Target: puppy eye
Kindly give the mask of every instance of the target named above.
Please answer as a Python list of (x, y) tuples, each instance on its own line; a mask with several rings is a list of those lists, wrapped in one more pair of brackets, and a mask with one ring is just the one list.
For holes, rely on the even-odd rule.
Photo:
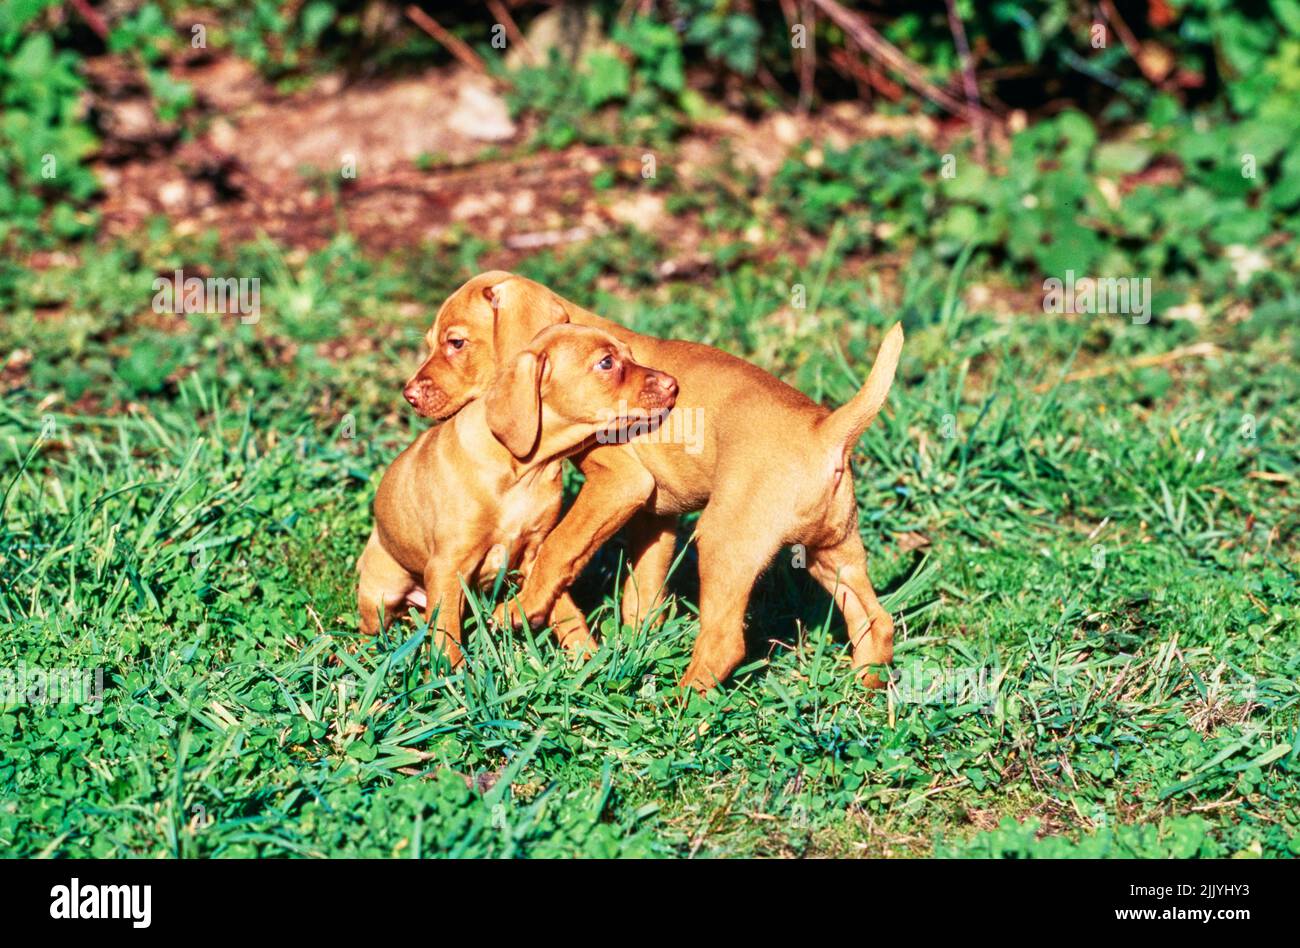
[(468, 340), (461, 338), (453, 338), (449, 337), (446, 341), (448, 346), (457, 351), (461, 350)]
[(612, 355), (606, 355), (601, 361), (596, 364), (595, 368), (601, 371), (610, 371), (614, 366), (614, 360)]

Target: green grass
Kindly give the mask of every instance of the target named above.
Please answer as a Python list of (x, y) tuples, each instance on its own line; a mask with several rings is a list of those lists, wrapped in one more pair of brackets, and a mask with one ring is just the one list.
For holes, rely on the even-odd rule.
[[(392, 855), (1293, 855), (1300, 851), (1300, 595), (1297, 591), (1300, 453), (1295, 327), (1284, 314), (1198, 324), (969, 310), (960, 300), (975, 276), (919, 265), (892, 296), (841, 259), (726, 268), (718, 280), (650, 289), (633, 273), (617, 298), (595, 291), (591, 255), (617, 260), (610, 242), (523, 265), (609, 315), (648, 331), (702, 339), (751, 357), (814, 396), (838, 404), (854, 390), (885, 326), (902, 317), (909, 339), (888, 411), (864, 437), (856, 457), (861, 526), (877, 586), (898, 621), (899, 690), (869, 694), (853, 682), (840, 621), (827, 599), (784, 552), (751, 601), (751, 661), (708, 700), (675, 692), (697, 629), (695, 558), (685, 539), (666, 621), (655, 629), (618, 627), (619, 544), (604, 551), (578, 586), (604, 644), (585, 666), (568, 664), (545, 633), (509, 637), (470, 630), (466, 673), (431, 667), (424, 628), (411, 624), (368, 644), (355, 634), (352, 566), (369, 529), (369, 503), (383, 468), (418, 428), (398, 395), (437, 302), (476, 267), (472, 251), (440, 260), (364, 261), (345, 240), (302, 260), (265, 245), (240, 249), (223, 272), (265, 276), (261, 323), (148, 314), (152, 273), (221, 260), (216, 245), (178, 248), (161, 239), (88, 254), (86, 265), (23, 274), (9, 286), (1, 349), (26, 348), (32, 363), (0, 406), (0, 667), (103, 669), (102, 710), (19, 702), (0, 705), (0, 853), (25, 856)], [(1204, 341), (1221, 354), (1072, 382), (1066, 373)], [(808, 285), (813, 309), (776, 318), (797, 281)]]

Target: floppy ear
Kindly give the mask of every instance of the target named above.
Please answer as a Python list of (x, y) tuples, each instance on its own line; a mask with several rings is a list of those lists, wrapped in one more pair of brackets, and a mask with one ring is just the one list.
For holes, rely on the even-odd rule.
[(499, 372), (485, 398), (486, 421), (494, 436), (517, 458), (527, 457), (535, 448), (540, 435), (541, 410), (540, 389), (546, 357), (524, 350), (508, 367)]
[(492, 305), (495, 313), (494, 332), (494, 343), (498, 364), (502, 364), (527, 347), (537, 333), (552, 325), (569, 322), (569, 315), (559, 297), (541, 285), (525, 278), (513, 277), (483, 289), (483, 295)]

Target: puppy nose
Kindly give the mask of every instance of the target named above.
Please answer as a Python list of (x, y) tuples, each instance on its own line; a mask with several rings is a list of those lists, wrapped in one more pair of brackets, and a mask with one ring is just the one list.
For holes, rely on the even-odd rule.
[(657, 388), (663, 396), (668, 397), (675, 395), (678, 385), (674, 377), (663, 373), (654, 373), (647, 378), (647, 386)]
[(419, 399), (417, 389), (414, 384), (408, 384), (403, 390), (403, 394), (408, 403), (417, 408)]

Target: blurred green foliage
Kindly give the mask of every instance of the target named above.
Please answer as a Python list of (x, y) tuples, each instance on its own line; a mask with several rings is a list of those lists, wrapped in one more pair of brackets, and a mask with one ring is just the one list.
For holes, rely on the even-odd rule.
[[(974, 162), (966, 148), (944, 156), (916, 140), (871, 139), (840, 149), (821, 149), (811, 164), (808, 153), (788, 160), (773, 181), (774, 198), (787, 214), (811, 231), (825, 233), (835, 221), (847, 223), (850, 246), (902, 249), (923, 241), (949, 259), (971, 244), (1025, 273), (1120, 273), (1149, 275), (1183, 294), (1198, 284), (1271, 295), (1294, 286), (1278, 277), (1300, 269), (1300, 189), (1300, 150), (1277, 148), (1277, 124), (1239, 123), (1220, 136), (1205, 133), (1195, 120), (1176, 114), (1146, 137), (1103, 142), (1086, 115), (1071, 110), (1034, 124), (1012, 138), (1009, 153), (990, 167)], [(1151, 164), (1182, 168), (1179, 182), (1144, 181), (1137, 172)]]
[(77, 211), (97, 190), (97, 181), (82, 163), (96, 146), (96, 138), (87, 123), (78, 102), (84, 86), (78, 71), (78, 56), (69, 50), (57, 48), (51, 35), (32, 28), (42, 4), (0, 4), (0, 100), (4, 110), (0, 120), (0, 247), (14, 241), (37, 239), (47, 229), (53, 239), (71, 239), (90, 231), (92, 217)]

